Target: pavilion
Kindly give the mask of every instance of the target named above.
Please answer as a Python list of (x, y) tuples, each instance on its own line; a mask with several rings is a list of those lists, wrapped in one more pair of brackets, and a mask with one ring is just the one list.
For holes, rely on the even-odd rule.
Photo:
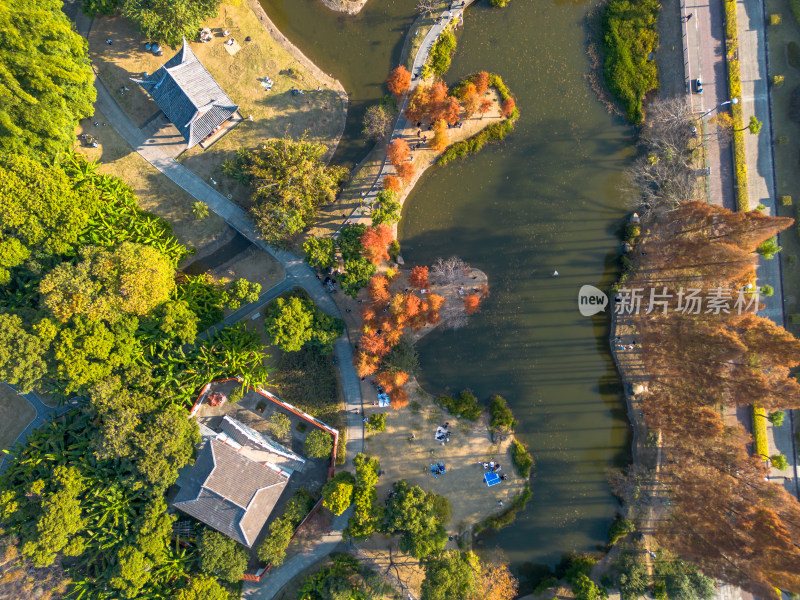
[(233, 125), (241, 121), (241, 117), (237, 112), (239, 107), (229, 98), (196, 56), (184, 38), (181, 50), (151, 75), (147, 75), (142, 79), (132, 79), (137, 83), (149, 94), (187, 142), (187, 150), (217, 134), (224, 133), (224, 124), (230, 120)]

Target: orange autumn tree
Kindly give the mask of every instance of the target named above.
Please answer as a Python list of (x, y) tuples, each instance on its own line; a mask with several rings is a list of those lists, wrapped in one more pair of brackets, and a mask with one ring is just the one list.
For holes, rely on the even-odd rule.
[(480, 104), (479, 111), (481, 115), (482, 120), (483, 116), (491, 110), (493, 106), (493, 101), (487, 98), (482, 100)]
[(386, 175), (383, 180), (383, 186), (387, 191), (391, 191), (396, 193), (400, 192), (402, 187), (401, 183), (399, 179), (393, 175)]
[(429, 143), (430, 148), (437, 152), (442, 152), (447, 146), (447, 126), (444, 120), (440, 119), (435, 122), (434, 127), (434, 134)]
[(464, 299), (464, 309), (467, 315), (471, 315), (477, 313), (480, 309), (481, 296), (477, 294), (468, 294)]
[(485, 71), (481, 71), (473, 78), (472, 82), (475, 86), (477, 93), (482, 95), (488, 90), (489, 84), (489, 74)]
[(448, 96), (448, 87), (443, 81), (437, 81), (431, 88), (428, 100), (428, 106), (426, 112), (431, 122), (435, 121), (441, 118), (445, 110)]
[(480, 110), (481, 98), (474, 83), (469, 83), (465, 88), (461, 95), (464, 106), (465, 116), (470, 117)]
[(390, 143), (387, 149), (387, 157), (391, 164), (396, 168), (407, 161), (410, 153), (410, 148), (407, 142), (403, 138), (399, 138)]
[(408, 183), (412, 180), (416, 173), (416, 168), (412, 162), (406, 162), (394, 167), (396, 172), (404, 184), (408, 185)]
[(391, 71), (386, 81), (387, 86), (392, 94), (396, 97), (401, 97), (409, 88), (412, 77), (410, 72), (405, 68), (407, 67), (401, 65)]
[(429, 111), (430, 103), (430, 95), (431, 91), (430, 87), (424, 84), (419, 84), (410, 95), (407, 106), (404, 112), (405, 116), (411, 121), (416, 122), (421, 122)]
[(508, 97), (503, 101), (501, 109), (501, 113), (504, 118), (508, 118), (513, 114), (515, 107), (515, 102), (512, 97)]
[(361, 236), (361, 243), (364, 256), (371, 262), (376, 265), (389, 259), (388, 248), (394, 238), (391, 228), (388, 225), (382, 224), (377, 226), (368, 228)]
[(448, 123), (452, 125), (456, 124), (460, 118), (461, 106), (457, 98), (450, 96), (447, 100), (442, 111), (442, 118)]
[(412, 268), (409, 278), (409, 284), (414, 287), (422, 289), (429, 287), (429, 272), (427, 266), (416, 266)]
[(389, 282), (385, 275), (374, 275), (369, 281), (367, 285), (367, 290), (370, 297), (376, 305), (382, 305), (389, 301), (390, 296), (389, 287)]
[(409, 404), (408, 393), (406, 389), (402, 387), (393, 389), (389, 394), (392, 407), (396, 409), (401, 409), (405, 407)]

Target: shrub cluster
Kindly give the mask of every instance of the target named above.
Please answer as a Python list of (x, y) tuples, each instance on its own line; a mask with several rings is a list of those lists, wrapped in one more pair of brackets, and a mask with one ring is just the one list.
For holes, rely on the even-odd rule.
[(453, 56), (456, 50), (457, 44), (455, 36), (451, 28), (449, 27), (440, 34), (431, 50), (428, 60), (424, 66), (421, 74), (426, 78), (431, 75), (443, 76), (449, 70)]
[(634, 123), (641, 123), (644, 119), (642, 104), (646, 94), (659, 86), (657, 68), (650, 56), (656, 51), (658, 44), (657, 22), (660, 5), (657, 0), (610, 0), (603, 10), (602, 23), (605, 54), (604, 69), (605, 80), (609, 89), (622, 103), (630, 121)]
[(456, 416), (465, 418), (472, 421), (476, 421), (480, 416), (482, 412), (482, 408), (478, 403), (476, 396), (470, 390), (463, 390), (459, 396), (455, 397), (444, 395), (439, 396), (436, 401), (439, 405), (446, 409), (452, 414)]
[(769, 450), (767, 438), (767, 416), (764, 408), (753, 405), (752, 408), (753, 434), (755, 451), (761, 458), (765, 458), (769, 456)]
[(511, 442), (511, 455), (513, 465), (519, 476), (529, 478), (534, 462), (533, 457), (524, 445), (516, 439)]
[(524, 510), (528, 500), (531, 498), (532, 494), (529, 483), (526, 482), (525, 487), (510, 503), (508, 507), (500, 513), (487, 518), (475, 526), (473, 531), (475, 535), (479, 534), (482, 530), (491, 529), (498, 530), (512, 523), (516, 516), (517, 512)]
[(356, 484), (353, 496), (355, 507), (353, 514), (348, 521), (348, 525), (344, 532), (346, 538), (361, 539), (366, 539), (381, 528), (384, 514), (383, 507), (377, 504), (377, 497), (376, 486), (378, 482), (378, 473), (380, 465), (378, 460), (360, 453), (353, 459), (356, 472)]
[(344, 227), (341, 231), (339, 238), (339, 245), (344, 263), (345, 272), (340, 277), (340, 281), (343, 291), (355, 299), (359, 290), (365, 286), (371, 277), (375, 274), (377, 267), (363, 255), (363, 250), (361, 242), (361, 237), (368, 228), (362, 224), (355, 224)]
[(496, 395), (491, 398), (489, 403), (490, 423), (490, 427), (494, 430), (502, 432), (509, 432), (515, 427), (517, 423), (513, 416), (512, 412), (504, 399), (500, 395)]

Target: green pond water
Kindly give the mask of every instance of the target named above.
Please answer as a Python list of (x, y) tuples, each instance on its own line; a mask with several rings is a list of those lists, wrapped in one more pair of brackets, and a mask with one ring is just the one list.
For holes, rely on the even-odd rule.
[[(459, 49), (447, 78), (449, 84), (481, 68), (500, 74), (517, 98), (522, 114), (515, 131), (505, 140), (468, 159), (426, 172), (407, 200), (399, 230), (404, 257), (412, 264), (429, 264), (439, 256), (457, 255), (489, 275), (491, 295), (465, 329), (433, 332), (418, 344), (423, 370), (421, 382), (430, 393), (471, 388), (482, 400), (498, 392), (508, 400), (521, 424), (517, 432), (536, 457), (532, 499), (511, 527), (481, 538), (480, 544), (487, 549), (499, 546), (527, 584), (539, 565), (554, 565), (566, 551), (592, 551), (604, 542), (617, 506), (608, 486), (608, 469), (625, 464), (628, 457), (628, 430), (618, 378), (607, 347), (607, 319), (582, 317), (577, 310), (577, 291), (583, 283), (605, 288), (615, 279), (619, 229), (626, 213), (619, 192), (620, 174), (630, 157), (634, 132), (605, 110), (589, 87), (586, 51), (586, 16), (597, 2), (513, 0), (505, 10), (491, 9), (483, 3), (470, 8), (459, 36)], [(342, 81), (355, 107), (337, 159), (353, 164), (370, 148), (357, 138), (361, 112), (385, 93), (381, 83), (398, 59), (404, 33), (413, 19), (414, 0), (370, 0), (361, 15), (347, 18), (328, 11), (315, 0), (261, 0), (273, 20), (313, 60)], [(475, 486), (483, 485), (477, 470)]]

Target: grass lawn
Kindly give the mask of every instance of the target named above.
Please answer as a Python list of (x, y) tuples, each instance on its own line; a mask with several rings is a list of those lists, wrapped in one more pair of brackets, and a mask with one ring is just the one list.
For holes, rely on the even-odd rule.
[(213, 241), (225, 228), (224, 220), (212, 212), (202, 221), (196, 220), (191, 212), (194, 198), (161, 173), (138, 154), (123, 140), (111, 126), (94, 127), (93, 122), (103, 123), (108, 121), (100, 111), (95, 111), (94, 117), (82, 121), (77, 131), (78, 135), (85, 132), (98, 138), (99, 148), (75, 146), (79, 152), (100, 163), (100, 171), (115, 175), (127, 183), (135, 192), (140, 207), (163, 218), (172, 224), (174, 232), (179, 241), (188, 247), (198, 249)]
[[(800, 48), (800, 28), (787, 3), (781, 0), (767, 0), (766, 13), (781, 15), (782, 23), (776, 26), (767, 26), (768, 46), (771, 74), (785, 75), (785, 84), (778, 87), (772, 86), (774, 142), (783, 137), (787, 138), (786, 143), (775, 143), (774, 152), (779, 216), (788, 216), (797, 219), (800, 202), (800, 170), (797, 165), (800, 154), (800, 124), (789, 120), (789, 107), (791, 94), (800, 84), (800, 65), (790, 66), (788, 59), (788, 45), (793, 42)], [(790, 315), (800, 313), (800, 242), (797, 225), (781, 233), (782, 251), (775, 260), (782, 260), (786, 314)], [(792, 196), (793, 206), (780, 206), (780, 196)], [(800, 324), (788, 323), (786, 327), (795, 335), (800, 335)]]
[[(205, 179), (213, 177), (218, 181), (220, 191), (246, 207), (249, 194), (248, 189), (221, 175), (221, 165), (240, 147), (254, 147), (262, 140), (275, 137), (307, 135), (308, 139), (323, 143), (332, 149), (336, 145), (343, 118), (342, 99), (326, 83), (318, 79), (274, 39), (264, 27), (246, 2), (222, 3), (218, 16), (205, 23), (215, 35), (210, 43), (191, 43), (192, 50), (231, 98), (239, 105), (244, 121), (206, 151), (198, 146), (182, 154), (179, 159), (185, 166)], [(89, 37), (90, 55), (100, 77), (110, 90), (115, 91), (126, 84), (131, 90), (123, 96), (114, 94), (123, 109), (140, 126), (158, 112), (158, 108), (129, 77), (155, 72), (177, 49), (165, 48), (163, 57), (156, 57), (144, 49), (145, 39), (128, 20), (122, 17), (104, 17), (95, 19)], [(224, 28), (230, 30), (232, 36), (243, 46), (233, 57), (226, 50), (221, 33)], [(274, 82), (271, 92), (265, 92), (259, 82), (268, 75)], [(290, 93), (291, 88), (303, 89), (305, 94), (295, 96)], [(106, 39), (113, 39), (113, 45), (106, 45)]]
[[(36, 411), (30, 403), (5, 384), (0, 383), (0, 421), (3, 425), (0, 428), (0, 448), (8, 448), (35, 417)], [(2, 457), (0, 454), (0, 462), (2, 462)]]

